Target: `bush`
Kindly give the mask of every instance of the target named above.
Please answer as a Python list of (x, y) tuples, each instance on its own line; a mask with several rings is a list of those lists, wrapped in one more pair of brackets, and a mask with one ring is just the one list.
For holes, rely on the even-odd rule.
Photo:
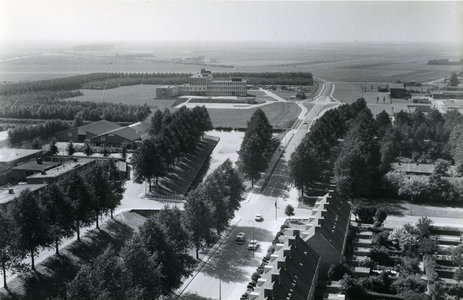
[(335, 281), (342, 279), (347, 273), (347, 275), (351, 275), (353, 274), (348, 264), (340, 264), (338, 265), (332, 264), (330, 268), (327, 273), (327, 276), (330, 280)]

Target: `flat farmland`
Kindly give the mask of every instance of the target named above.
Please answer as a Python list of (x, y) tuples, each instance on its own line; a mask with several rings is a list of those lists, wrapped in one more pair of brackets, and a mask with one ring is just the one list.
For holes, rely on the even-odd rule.
[[(377, 97), (379, 97), (379, 103), (383, 105), (383, 98), (386, 97), (386, 103), (389, 103), (389, 92), (377, 92), (377, 88), (380, 84), (384, 88), (388, 83), (367, 82), (361, 83), (339, 82), (335, 84), (335, 88), (333, 96), (336, 100), (346, 103), (351, 103), (362, 97), (365, 98), (366, 102), (370, 104), (376, 104)], [(362, 88), (366, 87), (368, 92), (362, 92)]]
[(101, 99), (103, 92), (102, 90), (81, 89), (84, 95), (82, 96), (70, 98), (67, 100), (98, 102), (121, 103), (125, 104), (142, 105), (147, 104), (151, 108), (164, 110), (165, 108), (169, 108), (174, 104), (175, 100), (161, 100), (155, 99), (155, 93), (156, 85), (137, 85), (133, 86), (128, 86), (105, 90), (103, 99)]
[[(281, 128), (287, 128), (291, 126), (301, 111), (301, 109), (297, 104), (293, 103), (278, 102), (262, 106), (260, 108), (266, 115), (271, 125)], [(247, 123), (250, 119), (252, 115), (258, 108), (252, 109), (238, 109), (234, 110), (228, 109), (207, 109), (211, 118), (214, 127), (223, 126), (221, 127), (243, 128), (247, 127)]]

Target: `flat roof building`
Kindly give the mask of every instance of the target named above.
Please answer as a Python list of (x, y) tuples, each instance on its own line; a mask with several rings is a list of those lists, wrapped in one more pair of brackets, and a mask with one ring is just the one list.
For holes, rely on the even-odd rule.
[(43, 188), (47, 186), (47, 184), (18, 184), (20, 185), (16, 185), (5, 188), (0, 188), (0, 211), (6, 212), (8, 209), (8, 207), (11, 203), (13, 201), (19, 196), (21, 192), (30, 189), (31, 192), (35, 195), (40, 195), (40, 194), (43, 189)]
[(239, 77), (233, 77), (228, 80), (214, 80), (212, 72), (204, 69), (189, 78), (189, 85), (171, 86), (160, 87), (156, 89), (156, 98), (171, 98), (183, 95), (214, 96), (238, 96), (243, 97), (247, 96), (247, 81)]
[(91, 167), (97, 162), (93, 159), (75, 159), (63, 163), (54, 168), (51, 169), (44, 172), (31, 175), (26, 178), (28, 184), (50, 184), (59, 181), (63, 179), (71, 173), (77, 170), (82, 171)]

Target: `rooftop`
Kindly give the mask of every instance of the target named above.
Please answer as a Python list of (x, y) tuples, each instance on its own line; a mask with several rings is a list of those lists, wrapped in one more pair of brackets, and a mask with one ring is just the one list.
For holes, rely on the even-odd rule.
[(102, 120), (95, 122), (82, 126), (78, 127), (79, 135), (80, 133), (84, 134), (87, 132), (89, 132), (96, 135), (99, 135), (106, 132), (111, 131), (118, 128), (121, 128), (121, 126), (117, 124), (105, 120)]
[(0, 151), (0, 163), (4, 163), (13, 161), (30, 155), (36, 154), (43, 153), (43, 150), (20, 149), (9, 148), (1, 148)]
[(72, 170), (81, 166), (84, 165), (91, 163), (95, 161), (94, 159), (79, 159), (76, 161), (68, 161), (56, 167), (46, 171), (45, 174), (38, 173), (27, 177), (28, 178), (50, 178), (57, 177)]
[[(21, 184), (6, 188), (1, 188), (0, 191), (0, 204), (5, 204), (9, 202), (15, 198), (18, 197), (21, 192), (29, 188), (32, 192), (33, 191), (40, 189), (48, 185), (46, 184)], [(13, 190), (13, 194), (10, 193), (10, 190)]]
[(32, 162), (25, 163), (12, 168), (13, 170), (24, 171), (36, 171), (38, 172), (47, 170), (61, 164), (62, 163), (56, 162), (50, 162), (46, 161), (39, 164), (35, 161), (30, 161)]

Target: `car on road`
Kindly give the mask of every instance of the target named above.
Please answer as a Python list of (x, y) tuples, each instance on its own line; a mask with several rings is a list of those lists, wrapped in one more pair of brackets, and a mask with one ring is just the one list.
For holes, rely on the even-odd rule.
[(257, 222), (263, 221), (263, 218), (261, 214), (256, 214), (255, 219), (255, 221), (259, 221)]
[(248, 246), (248, 250), (256, 250), (258, 246), (258, 241), (256, 240), (250, 240)]
[(239, 232), (235, 239), (235, 243), (237, 244), (241, 244), (240, 245), (244, 243), (245, 241), (245, 234), (244, 232), (240, 232), (240, 234)]
[(307, 121), (303, 121), (303, 124), (307, 124)]

